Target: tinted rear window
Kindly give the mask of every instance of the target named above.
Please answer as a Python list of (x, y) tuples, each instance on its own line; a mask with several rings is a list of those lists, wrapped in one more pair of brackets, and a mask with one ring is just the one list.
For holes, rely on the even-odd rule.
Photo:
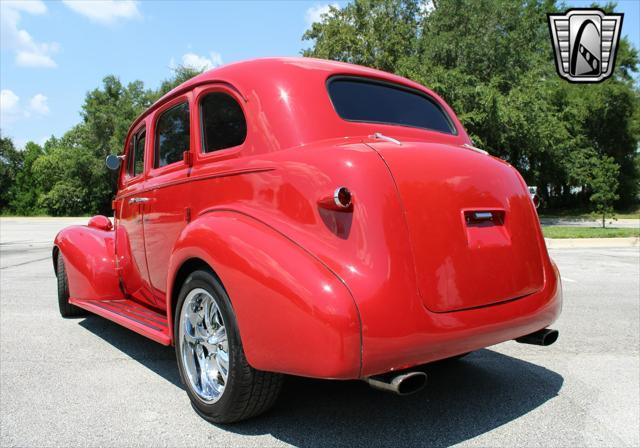
[(415, 90), (387, 83), (361, 79), (347, 78), (339, 78), (330, 80), (328, 87), (330, 97), (336, 111), (341, 118), (350, 121), (381, 123), (422, 128), (455, 135), (455, 128), (449, 118), (437, 103), (426, 95)]

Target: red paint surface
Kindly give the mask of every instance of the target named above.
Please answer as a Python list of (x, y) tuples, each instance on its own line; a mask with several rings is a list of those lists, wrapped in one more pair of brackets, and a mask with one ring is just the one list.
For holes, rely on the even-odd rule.
[[(430, 90), (398, 76), (351, 65), (296, 58), (257, 60), (225, 66), (202, 74), (167, 94), (133, 124), (132, 131), (146, 124), (146, 173), (132, 180), (121, 174), (116, 202), (115, 231), (76, 226), (61, 231), (55, 242), (67, 262), (71, 295), (78, 306), (101, 307), (89, 302), (122, 299), (141, 305), (167, 320), (167, 337), (153, 335), (140, 319), (127, 321), (126, 326), (165, 344), (172, 340), (172, 306), (180, 286), (174, 282), (184, 264), (197, 259), (214, 269), (231, 298), (247, 358), (258, 369), (325, 378), (355, 378), (432, 361), (512, 339), (548, 326), (557, 318), (562, 303), (559, 276), (549, 259), (529, 193), (519, 174), (505, 162), (461, 146), (470, 140), (450, 108)], [(458, 135), (398, 126), (343, 121), (334, 111), (324, 83), (336, 74), (362, 76), (404, 84), (433, 96), (451, 116)], [(242, 145), (207, 154), (202, 153), (198, 101), (210, 91), (227, 92), (239, 101), (247, 120), (247, 137)], [(191, 125), (190, 163), (180, 162), (158, 169), (153, 169), (154, 127), (158, 114), (183, 99), (190, 102)], [(353, 204), (346, 212), (326, 205), (340, 185), (352, 191)], [(484, 223), (468, 223), (465, 212), (492, 211), (500, 218)], [(102, 311), (104, 316), (125, 324), (121, 315), (136, 309), (127, 301), (116, 316)], [(369, 137), (377, 131), (402, 142), (402, 146)], [(145, 198), (146, 202), (130, 204), (131, 198)]]

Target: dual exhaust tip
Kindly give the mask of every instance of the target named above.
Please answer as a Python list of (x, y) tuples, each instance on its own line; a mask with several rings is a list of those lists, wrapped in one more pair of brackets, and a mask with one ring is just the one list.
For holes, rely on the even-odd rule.
[[(423, 372), (412, 371), (392, 376), (387, 375), (381, 376), (374, 376), (363, 379), (373, 388), (380, 390), (394, 393), (401, 396), (408, 395), (418, 392), (425, 387), (427, 380), (427, 375)], [(516, 339), (516, 342), (542, 346), (549, 346), (558, 340), (559, 332), (553, 329), (543, 329)]]

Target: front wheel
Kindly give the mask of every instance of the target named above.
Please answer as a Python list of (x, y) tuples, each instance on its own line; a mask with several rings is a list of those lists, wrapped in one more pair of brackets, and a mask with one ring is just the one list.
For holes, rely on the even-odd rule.
[(176, 339), (175, 347), (180, 375), (193, 405), (197, 412), (206, 419), (215, 423), (230, 423), (246, 419), (264, 412), (274, 404), (279, 394), (282, 383), (282, 375), (253, 369), (248, 363), (244, 354), (236, 320), (229, 298), (219, 281), (208, 271), (198, 270), (189, 275), (181, 289), (176, 306), (175, 324), (174, 332)]
[(63, 318), (86, 316), (89, 313), (83, 309), (75, 306), (69, 303), (69, 290), (67, 274), (62, 254), (59, 253), (56, 260), (56, 267), (57, 287), (59, 311)]

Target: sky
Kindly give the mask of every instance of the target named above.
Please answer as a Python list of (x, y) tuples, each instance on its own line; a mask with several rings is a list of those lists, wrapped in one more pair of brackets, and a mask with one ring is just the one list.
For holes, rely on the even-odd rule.
[[(80, 111), (87, 92), (101, 85), (101, 79), (110, 74), (116, 74), (124, 84), (139, 79), (149, 88), (157, 88), (163, 80), (171, 76), (171, 67), (180, 64), (209, 69), (219, 65), (246, 59), (269, 56), (297, 56), (311, 44), (301, 40), (302, 33), (332, 4), (343, 6), (345, 1), (204, 1), (133, 0), (47, 1), (18, 1), (0, 0), (1, 37), (0, 42), (0, 127), (3, 136), (10, 136), (19, 148), (30, 140), (42, 143), (52, 135), (59, 136), (81, 120)], [(618, 11), (625, 13), (622, 33), (630, 39), (636, 48), (640, 48), (640, 0), (618, 0)], [(571, 0), (567, 5), (588, 7), (592, 1)]]

